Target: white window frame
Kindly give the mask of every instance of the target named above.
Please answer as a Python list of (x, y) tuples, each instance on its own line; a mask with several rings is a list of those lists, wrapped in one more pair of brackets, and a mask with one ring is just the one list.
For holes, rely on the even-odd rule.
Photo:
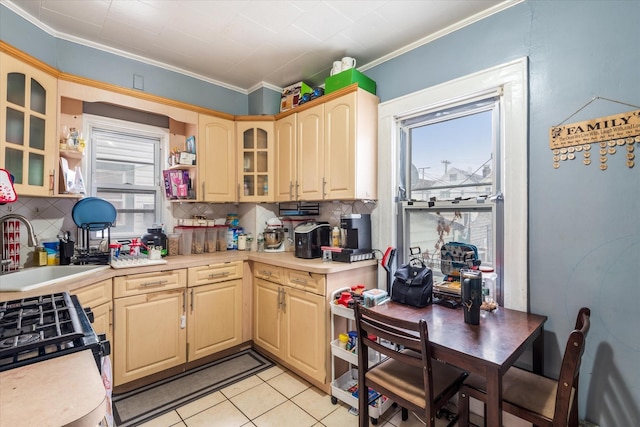
[(378, 232), (374, 239), (374, 247), (382, 247), (381, 242), (397, 242), (397, 225), (398, 205), (396, 201), (399, 167), (399, 119), (442, 105), (453, 104), (459, 99), (466, 99), (476, 93), (502, 89), (503, 98), (501, 112), (502, 144), (499, 161), (502, 172), (504, 204), (504, 221), (503, 294), (505, 307), (524, 311), (528, 309), (528, 165), (527, 157), (528, 140), (528, 61), (526, 57), (478, 72), (379, 104), (379, 142), (378, 171), (388, 171), (378, 177), (379, 204), (373, 216), (377, 224), (392, 224), (393, 226), (378, 227)]
[[(169, 142), (169, 130), (159, 127), (100, 116), (88, 114), (84, 114), (83, 117), (84, 124), (83, 131), (86, 136), (88, 141), (90, 141), (92, 129), (97, 128), (127, 133), (133, 133), (137, 135), (160, 139), (160, 144), (156, 167), (158, 171), (156, 178), (155, 187), (157, 188), (155, 214), (156, 223), (162, 224), (165, 223), (164, 213), (166, 209), (164, 193), (161, 186), (162, 163), (163, 153), (166, 152)], [(92, 144), (88, 142), (85, 156), (89, 161), (85, 163), (86, 171), (83, 171), (84, 175), (92, 178), (92, 170), (95, 166), (95, 157), (92, 152)], [(90, 185), (87, 189), (90, 195), (95, 196), (97, 189), (93, 179), (90, 179)], [(112, 237), (115, 230), (112, 230)], [(140, 237), (138, 236), (128, 236), (131, 237)]]

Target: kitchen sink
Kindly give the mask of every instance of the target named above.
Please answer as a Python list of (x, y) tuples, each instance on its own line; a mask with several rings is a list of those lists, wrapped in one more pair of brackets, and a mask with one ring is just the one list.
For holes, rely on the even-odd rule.
[(108, 265), (66, 265), (62, 266), (52, 266), (34, 267), (11, 273), (7, 273), (0, 275), (0, 292), (28, 291), (59, 282), (66, 281), (70, 279), (77, 279), (110, 268)]

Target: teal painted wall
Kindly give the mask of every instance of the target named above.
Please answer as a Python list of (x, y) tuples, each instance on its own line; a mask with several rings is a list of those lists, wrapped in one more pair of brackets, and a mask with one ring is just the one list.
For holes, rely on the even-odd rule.
[(249, 94), (249, 115), (271, 114), (275, 114), (279, 113), (279, 108), (281, 96), (279, 91), (275, 91), (267, 88), (259, 88)]
[[(573, 161), (561, 162), (560, 169), (554, 169), (548, 134), (550, 127), (561, 123), (594, 97), (603, 97), (632, 104), (637, 108), (598, 99), (565, 123), (571, 123), (640, 109), (640, 47), (640, 1), (533, 1), (524, 2), (364, 72), (378, 83), (378, 94), (383, 102), (440, 83), (525, 56), (529, 57), (529, 291), (530, 311), (548, 316), (545, 334), (546, 374), (557, 376), (567, 337), (574, 324), (579, 307), (588, 306), (592, 311), (592, 325), (581, 370), (579, 403), (581, 416), (604, 427), (639, 426), (640, 422), (640, 284), (637, 271), (640, 265), (640, 163), (630, 170), (626, 165), (625, 148), (620, 146), (616, 155), (609, 155), (605, 172), (599, 169), (599, 145), (593, 144), (592, 165), (584, 166), (581, 154)], [(635, 153), (640, 152), (640, 144), (635, 144)]]

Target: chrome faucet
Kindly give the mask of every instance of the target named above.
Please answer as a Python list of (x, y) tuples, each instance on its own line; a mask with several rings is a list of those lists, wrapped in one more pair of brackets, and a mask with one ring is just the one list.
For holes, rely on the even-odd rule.
[(37, 238), (35, 234), (33, 226), (29, 220), (22, 215), (18, 214), (7, 214), (7, 215), (0, 217), (0, 265), (10, 264), (11, 260), (9, 259), (4, 259), (4, 225), (5, 221), (13, 219), (18, 220), (24, 223), (27, 229), (28, 233), (28, 245), (31, 247), (35, 247), (37, 244)]

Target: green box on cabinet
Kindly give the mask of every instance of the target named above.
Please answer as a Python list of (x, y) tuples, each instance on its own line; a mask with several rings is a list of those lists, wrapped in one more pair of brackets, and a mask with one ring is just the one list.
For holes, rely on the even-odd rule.
[(327, 94), (341, 89), (354, 83), (358, 83), (359, 87), (375, 95), (376, 93), (376, 82), (354, 68), (351, 68), (329, 77), (325, 81), (325, 93)]

